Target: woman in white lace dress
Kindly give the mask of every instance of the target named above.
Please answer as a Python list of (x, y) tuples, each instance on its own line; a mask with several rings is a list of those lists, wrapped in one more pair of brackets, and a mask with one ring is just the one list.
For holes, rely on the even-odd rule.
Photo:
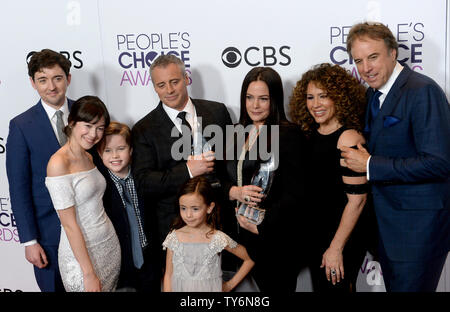
[(85, 96), (73, 103), (68, 119), (68, 125), (64, 130), (68, 140), (51, 158), (47, 167), (47, 176), (45, 182), (62, 225), (60, 242), (58, 250), (58, 258), (61, 275), (66, 291), (113, 291), (116, 286), (119, 273), (121, 257), (119, 241), (112, 224), (104, 210), (102, 199), (106, 184), (102, 175), (93, 164), (92, 157), (87, 151), (102, 139), (104, 129), (109, 123), (109, 115), (105, 106), (98, 97), (90, 96)]
[[(238, 244), (227, 235), (216, 228), (218, 224), (218, 210), (213, 197), (214, 192), (206, 178), (200, 176), (187, 181), (181, 188), (178, 196), (180, 209), (179, 214), (172, 227), (172, 231), (168, 235), (163, 243), (164, 249), (167, 249), (166, 268), (164, 279), (164, 291), (183, 292), (212, 292), (229, 291), (238, 285), (255, 264), (250, 258), (244, 246)], [(221, 266), (221, 253), (224, 249), (243, 260), (241, 267), (229, 281), (223, 282)]]

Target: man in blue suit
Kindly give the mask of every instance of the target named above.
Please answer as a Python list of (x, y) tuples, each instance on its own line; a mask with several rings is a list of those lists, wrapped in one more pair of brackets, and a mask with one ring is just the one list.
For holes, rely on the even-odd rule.
[(353, 26), (349, 33), (347, 41), (347, 51), (353, 58), (359, 73), (369, 86), (367, 91), (368, 105), (366, 116), (366, 134), (368, 141), (368, 151), (361, 146), (356, 150), (345, 148), (341, 150), (347, 164), (353, 171), (366, 172), (371, 184), (375, 209), (379, 230), (379, 250), (380, 262), (387, 291), (435, 291), (450, 247), (450, 108), (443, 90), (429, 77), (413, 71), (397, 62), (398, 45), (390, 30), (382, 24), (370, 23), (363, 23)]
[(48, 49), (33, 54), (28, 64), (28, 72), (32, 86), (37, 91), (41, 98), (38, 103), (23, 113), (17, 116), (10, 121), (8, 137), (6, 147), (6, 165), (12, 210), (14, 214), (19, 234), (20, 241), (25, 247), (25, 255), (27, 260), (34, 265), (34, 270), (37, 283), (41, 290), (47, 292), (64, 291), (58, 267), (57, 252), (60, 236), (60, 222), (52, 204), (50, 196), (44, 183), (45, 179), (48, 160), (66, 141), (61, 129), (67, 122), (71, 101), (66, 98), (66, 92), (71, 80), (70, 69), (71, 63), (64, 55)]

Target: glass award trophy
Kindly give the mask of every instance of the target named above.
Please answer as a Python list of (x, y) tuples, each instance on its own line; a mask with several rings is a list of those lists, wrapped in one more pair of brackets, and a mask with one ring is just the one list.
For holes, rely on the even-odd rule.
[(243, 216), (247, 218), (249, 222), (258, 225), (263, 221), (265, 214), (265, 209), (261, 208), (262, 204), (268, 193), (270, 189), (273, 179), (275, 171), (275, 159), (272, 153), (267, 161), (261, 163), (258, 171), (252, 176), (251, 184), (258, 186), (262, 188), (261, 194), (265, 195), (260, 203), (256, 203), (256, 206), (249, 206), (245, 203), (241, 203), (238, 209), (238, 214)]
[[(213, 150), (211, 144), (201, 135), (201, 131), (197, 131), (196, 139), (193, 150), (193, 155), (199, 155)], [(206, 178), (210, 183), (213, 188), (217, 188), (221, 187), (221, 185), (220, 181), (217, 177), (214, 169), (212, 172), (204, 175)]]

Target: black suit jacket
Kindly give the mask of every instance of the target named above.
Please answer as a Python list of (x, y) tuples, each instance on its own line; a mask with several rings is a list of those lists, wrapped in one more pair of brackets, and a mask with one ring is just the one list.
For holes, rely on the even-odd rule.
[(143, 197), (138, 192), (138, 202), (142, 225), (147, 239), (148, 244), (144, 251), (144, 266), (153, 266), (152, 269), (139, 270), (135, 269), (132, 254), (132, 247), (130, 227), (128, 220), (128, 216), (119, 192), (107, 169), (103, 164), (101, 159), (95, 151), (90, 151), (94, 158), (94, 162), (99, 170), (103, 175), (106, 181), (106, 188), (103, 197), (103, 203), (105, 211), (113, 224), (121, 246), (121, 267), (118, 284), (117, 288), (128, 287), (138, 288), (143, 284), (151, 284), (157, 274), (158, 267), (153, 265), (154, 262), (158, 260), (157, 252), (158, 248), (156, 237), (157, 237), (155, 218), (151, 215), (152, 211), (146, 208)]
[[(160, 244), (169, 232), (170, 225), (179, 210), (176, 201), (176, 195), (180, 186), (190, 178), (185, 159), (176, 160), (171, 157), (171, 147), (180, 137), (171, 137), (172, 128), (175, 126), (168, 116), (160, 102), (156, 108), (135, 124), (132, 130), (133, 144), (133, 160), (132, 165), (133, 173), (138, 190), (145, 196), (146, 202), (150, 203), (156, 214), (158, 225)], [(222, 128), (224, 134), (226, 125), (232, 125), (230, 116), (224, 104), (205, 100), (191, 99), (198, 117), (202, 117), (202, 130), (209, 125), (216, 124)], [(220, 161), (216, 161), (215, 167), (220, 177), (221, 168)]]

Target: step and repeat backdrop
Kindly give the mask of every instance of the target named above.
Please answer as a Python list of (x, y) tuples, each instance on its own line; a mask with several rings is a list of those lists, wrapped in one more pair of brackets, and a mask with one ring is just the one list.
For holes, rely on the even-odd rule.
[[(342, 65), (360, 80), (355, 65), (346, 52), (346, 39), (352, 24), (364, 21), (378, 21), (388, 25), (399, 43), (399, 60), (405, 61), (411, 68), (430, 76), (449, 94), (449, 0), (435, 0), (430, 4), (421, 0), (377, 1), (345, 0), (341, 1), (323, 0), (314, 1), (266, 0), (153, 1), (135, 0), (83, 0), (75, 1), (47, 0), (33, 1), (2, 1), (0, 13), (0, 104), (0, 292), (39, 291), (34, 278), (32, 265), (25, 260), (24, 249), (19, 242), (18, 232), (10, 203), (5, 164), (5, 157), (9, 120), (33, 105), (39, 100), (38, 94), (31, 86), (27, 72), (27, 61), (33, 52), (48, 48), (59, 51), (72, 61), (72, 80), (67, 93), (73, 100), (88, 94), (99, 96), (107, 105), (114, 119), (132, 125), (155, 107), (159, 100), (153, 88), (149, 73), (150, 64), (158, 55), (171, 53), (178, 56), (185, 62), (190, 81), (189, 90), (191, 97), (208, 99), (225, 103), (235, 123), (239, 117), (239, 97), (242, 80), (247, 72), (254, 66), (270, 66), (277, 70), (283, 79), (286, 107), (294, 85), (304, 71), (318, 63), (328, 62)], [(380, 264), (368, 253), (361, 267), (357, 287), (357, 291), (385, 291)], [(299, 274), (297, 291), (312, 291), (309, 272), (306, 268)], [(448, 258), (438, 287), (438, 291), (450, 291), (450, 261)]]

